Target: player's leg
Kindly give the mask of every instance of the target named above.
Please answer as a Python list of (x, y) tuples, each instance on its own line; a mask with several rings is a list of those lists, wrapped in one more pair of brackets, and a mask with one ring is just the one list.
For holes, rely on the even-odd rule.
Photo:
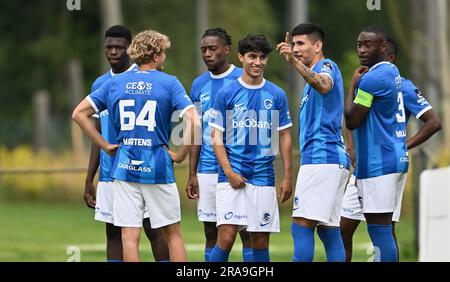
[(123, 260), (122, 245), (121, 228), (116, 226), (110, 223), (106, 223), (106, 232), (107, 242), (106, 246), (107, 252), (107, 261), (110, 262), (120, 262)]
[(269, 237), (272, 232), (280, 232), (279, 213), (276, 191), (275, 187), (271, 186), (258, 186), (250, 184), (247, 184), (245, 190), (245, 199), (248, 223), (247, 230), (250, 234), (253, 254), (253, 262), (270, 262), (269, 243)]
[(181, 217), (180, 204), (180, 200), (177, 187), (175, 183), (169, 184), (139, 184), (146, 204), (148, 208), (149, 218), (153, 228), (157, 229), (161, 228), (162, 231), (166, 240), (169, 253), (170, 261), (182, 262), (187, 260), (187, 256), (183, 238), (181, 232), (180, 223)]
[(169, 251), (170, 257), (170, 262), (183, 262), (187, 261), (187, 256), (183, 238), (181, 232), (180, 225), (180, 221), (172, 224), (164, 226), (161, 228), (163, 232), (166, 239)]
[(253, 254), (250, 236), (249, 232), (247, 232), (247, 231), (243, 229), (239, 231), (240, 239), (241, 237), (242, 247), (242, 251), (243, 261), (246, 262), (252, 262), (253, 260)]
[(405, 183), (406, 185), (407, 174), (404, 174), (399, 180), (397, 188), (398, 188), (397, 192), (396, 207), (393, 214), (392, 221), (392, 230), (394, 239), (397, 249), (397, 260), (400, 261), (400, 255), (399, 246), (395, 230), (396, 223), (398, 223), (400, 218), (401, 213), (402, 201), (404, 189)]
[(341, 235), (345, 250), (346, 256), (346, 262), (350, 262), (352, 258), (352, 254), (353, 236), (361, 220), (364, 220), (364, 217), (362, 213), (361, 204), (362, 204), (359, 200), (358, 194), (358, 190), (356, 186), (356, 178), (352, 175), (346, 188), (342, 204), (341, 215), (340, 223)]
[(95, 220), (105, 222), (106, 242), (106, 253), (108, 262), (121, 262), (123, 259), (122, 251), (121, 232), (121, 228), (114, 225), (113, 209), (114, 195), (114, 191), (113, 182), (107, 182), (101, 181), (98, 183), (96, 195)]
[(229, 183), (218, 183), (216, 193), (216, 207), (218, 235), (216, 244), (211, 253), (210, 258), (210, 262), (228, 262), (229, 254), (235, 241), (239, 226), (247, 226), (247, 218), (245, 204), (245, 188), (239, 189), (233, 189)]
[(352, 256), (353, 236), (360, 222), (360, 220), (356, 220), (347, 218), (345, 217), (341, 217), (340, 226), (341, 235), (343, 243), (345, 250), (346, 262), (351, 262), (352, 258)]
[(397, 189), (398, 182), (402, 179), (402, 173), (394, 173), (392, 174), (384, 175), (368, 179), (358, 179), (357, 185), (362, 194), (363, 204), (362, 210), (367, 221), (368, 232), (374, 246), (375, 252), (375, 260), (385, 262), (394, 262), (398, 260), (397, 255), (397, 249), (392, 231), (392, 218), (396, 205), (398, 187)]
[(161, 228), (153, 229), (150, 222), (149, 218), (144, 216), (143, 225), (145, 233), (150, 242), (154, 258), (156, 262), (165, 262), (169, 261), (169, 252), (167, 244), (163, 233)]
[(399, 256), (400, 254), (398, 242), (396, 234), (395, 229), (396, 222), (394, 221), (392, 221), (392, 233), (394, 238), (395, 244), (397, 251), (397, 261), (400, 261), (400, 256)]
[(122, 238), (123, 254), (123, 258), (125, 262), (138, 262), (140, 261), (139, 250), (139, 243), (140, 239), (141, 227), (122, 227)]
[(198, 173), (197, 176), (199, 184), (199, 197), (197, 201), (197, 212), (198, 220), (203, 222), (205, 239), (205, 261), (208, 263), (210, 254), (216, 243), (218, 234), (216, 219), (216, 190), (217, 184), (218, 174), (214, 173)]
[(144, 199), (141, 191), (140, 190), (139, 184), (117, 180), (113, 181), (114, 191), (114, 203), (113, 207), (114, 225), (123, 228), (121, 233), (122, 239), (123, 257), (124, 261), (140, 261), (139, 252), (139, 243), (144, 211)]
[(216, 244), (218, 235), (217, 223), (215, 222), (205, 222), (207, 221), (203, 222), (204, 228), (204, 233), (206, 241), (205, 242), (205, 262), (208, 262), (209, 260), (210, 255), (213, 249)]
[(314, 233), (316, 224), (317, 226), (317, 221), (313, 221), (305, 218), (299, 217), (292, 217), (291, 232), (293, 238), (294, 244), (294, 251), (293, 262), (312, 262), (314, 257), (315, 242)]

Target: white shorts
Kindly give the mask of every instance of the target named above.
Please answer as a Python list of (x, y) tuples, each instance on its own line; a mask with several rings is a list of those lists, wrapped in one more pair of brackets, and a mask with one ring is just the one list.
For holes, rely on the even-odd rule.
[[(95, 214), (94, 219), (100, 221), (107, 223), (114, 224), (113, 208), (114, 196), (114, 187), (113, 182), (105, 182), (99, 181), (97, 187), (96, 195), (96, 199)], [(149, 218), (147, 207), (146, 208), (144, 214), (144, 218)]]
[(142, 184), (116, 180), (113, 182), (115, 191), (114, 196), (114, 205), (113, 209), (114, 221), (114, 226), (127, 227), (142, 227), (145, 206), (147, 204), (150, 221), (153, 229), (169, 225), (180, 221), (181, 217), (180, 204), (180, 199), (177, 187), (175, 183), (167, 184)]
[(358, 191), (358, 197), (361, 197), (362, 201), (362, 213), (388, 213), (396, 211), (393, 216), (393, 220), (398, 222), (400, 215), (403, 192), (406, 181), (407, 173), (394, 173), (365, 179), (357, 179), (356, 184)]
[(199, 197), (197, 203), (197, 213), (199, 221), (208, 222), (216, 222), (216, 194), (217, 186), (218, 174), (214, 174), (198, 173), (197, 175), (199, 186)]
[(294, 199), (293, 212), (292, 217), (300, 217), (318, 221), (318, 225), (323, 225), (336, 227), (340, 227), (340, 219), (342, 202), (345, 186), (348, 180), (349, 174), (349, 170), (341, 165), (335, 164), (316, 164), (314, 165), (302, 165), (299, 170), (296, 186)]
[(219, 183), (217, 186), (216, 200), (217, 212), (217, 226), (225, 224), (244, 226), (248, 232), (280, 232), (279, 212), (278, 207), (276, 191), (275, 187), (271, 186), (258, 186), (250, 184), (246, 184), (245, 188), (239, 189), (233, 189), (229, 183)]

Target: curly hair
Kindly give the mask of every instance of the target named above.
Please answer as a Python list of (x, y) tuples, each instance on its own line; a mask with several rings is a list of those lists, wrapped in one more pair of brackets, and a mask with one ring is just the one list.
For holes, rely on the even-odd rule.
[(127, 52), (131, 59), (138, 65), (146, 64), (152, 61), (155, 55), (159, 54), (160, 52), (170, 48), (171, 44), (170, 39), (164, 34), (151, 30), (148, 30), (141, 32), (134, 37), (130, 45), (127, 50)]

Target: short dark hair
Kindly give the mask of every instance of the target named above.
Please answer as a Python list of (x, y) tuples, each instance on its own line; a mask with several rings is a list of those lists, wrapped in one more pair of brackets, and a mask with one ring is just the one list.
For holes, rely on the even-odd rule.
[(370, 33), (374, 33), (375, 34), (382, 40), (387, 40), (387, 35), (385, 31), (382, 27), (374, 25), (372, 25), (363, 29), (362, 32)]
[(220, 38), (224, 41), (226, 45), (231, 46), (232, 44), (231, 36), (222, 28), (210, 28), (205, 31), (202, 37), (203, 38), (209, 36), (217, 37)]
[(388, 36), (387, 37), (386, 39), (387, 43), (387, 54), (390, 55), (392, 54), (395, 55), (396, 58), (398, 54), (398, 47), (396, 42), (392, 37)]
[(244, 38), (239, 41), (238, 46), (238, 50), (241, 55), (243, 55), (249, 52), (261, 52), (266, 55), (269, 55), (273, 50), (273, 48), (270, 43), (264, 35), (259, 35), (249, 34)]
[(313, 23), (302, 23), (295, 27), (292, 31), (292, 36), (301, 35), (311, 35), (317, 39), (323, 42), (325, 41), (325, 32), (322, 27), (317, 24)]
[(126, 39), (128, 43), (131, 43), (132, 39), (131, 31), (125, 26), (121, 25), (113, 25), (115, 26), (111, 26), (105, 33), (105, 39), (108, 37), (113, 37), (122, 38)]

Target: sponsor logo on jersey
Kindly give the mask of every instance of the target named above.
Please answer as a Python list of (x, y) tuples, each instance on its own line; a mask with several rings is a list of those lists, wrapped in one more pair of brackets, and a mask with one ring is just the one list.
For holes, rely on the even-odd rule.
[(259, 121), (254, 118), (248, 118), (248, 117), (243, 120), (236, 121), (238, 120), (233, 119), (233, 128), (254, 128), (267, 129), (271, 129), (271, 123), (266, 121)]
[(148, 82), (140, 81), (136, 82), (128, 82), (125, 87), (126, 88), (125, 92), (126, 94), (141, 95), (151, 95), (152, 84)]
[(396, 133), (397, 138), (401, 138), (406, 137), (406, 131), (404, 130), (397, 130)]
[(235, 104), (234, 109), (237, 112), (241, 112), (247, 110), (247, 108), (245, 104), (246, 103), (241, 103), (239, 104)]
[(201, 94), (200, 95), (200, 100), (201, 102), (205, 102), (211, 99), (210, 98), (210, 97), (208, 92), (206, 92)]
[(144, 162), (145, 161), (135, 160), (129, 160), (125, 162), (119, 162), (118, 164), (118, 168), (120, 168), (131, 171), (140, 172), (150, 173), (152, 170), (153, 169), (149, 166), (141, 166)]

